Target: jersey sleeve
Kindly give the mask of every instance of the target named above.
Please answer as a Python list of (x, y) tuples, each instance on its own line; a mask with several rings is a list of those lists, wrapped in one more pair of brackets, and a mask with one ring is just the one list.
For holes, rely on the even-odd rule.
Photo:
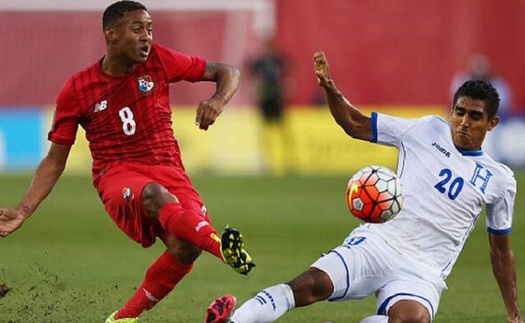
[(372, 127), (372, 137), (371, 142), (389, 146), (400, 147), (405, 133), (414, 127), (425, 122), (429, 118), (433, 118), (434, 116), (415, 119), (410, 119), (392, 116), (375, 112), (373, 112), (371, 116)]
[(48, 140), (58, 144), (69, 145), (74, 144), (81, 116), (79, 112), (79, 104), (72, 85), (72, 80), (69, 80), (65, 85), (59, 94), (57, 100), (51, 129), (48, 134)]
[(204, 58), (197, 56), (190, 56), (174, 50), (157, 45), (157, 50), (169, 82), (171, 83), (183, 80), (193, 82), (201, 81), (203, 79), (206, 67), (206, 61)]
[(495, 234), (506, 234), (511, 232), (516, 192), (516, 182), (514, 177), (510, 175), (510, 179), (504, 185), (505, 189), (502, 196), (492, 203), (486, 205), (486, 220), (487, 232)]

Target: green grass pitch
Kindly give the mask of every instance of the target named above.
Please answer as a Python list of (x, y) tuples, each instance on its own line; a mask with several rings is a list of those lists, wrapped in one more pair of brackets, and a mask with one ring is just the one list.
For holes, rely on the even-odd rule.
[[(103, 322), (108, 315), (122, 306), (140, 283), (147, 268), (163, 251), (161, 242), (148, 249), (143, 249), (120, 232), (106, 214), (88, 177), (77, 177), (68, 175), (63, 177), (50, 196), (20, 230), (8, 238), (0, 239), (0, 282), (12, 288), (0, 301), (0, 322)], [(249, 276), (241, 276), (209, 254), (203, 254), (196, 263), (194, 270), (156, 307), (142, 316), (142, 322), (202, 322), (206, 307), (216, 297), (227, 292), (234, 293), (241, 303), (262, 288), (289, 280), (307, 268), (322, 253), (338, 245), (358, 222), (349, 215), (344, 200), (344, 190), (348, 176), (314, 177), (211, 177), (202, 175), (193, 177), (195, 185), (205, 200), (216, 228), (220, 231), (228, 224), (241, 230), (245, 236), (247, 247), (258, 265)], [(485, 221), (483, 216), (448, 280), (449, 289), (443, 295), (436, 322), (506, 322), (506, 317), (503, 304), (491, 270)], [(337, 303), (319, 303), (306, 308), (297, 309), (282, 318), (279, 322), (320, 322), (328, 320), (338, 323), (356, 322), (375, 311), (375, 299), (370, 297), (363, 300)], [(518, 173), (518, 191), (512, 240), (517, 260), (519, 294), (522, 307), (525, 303), (525, 173)], [(2, 175), (1, 182), (0, 205), (15, 205), (26, 189), (31, 177)]]

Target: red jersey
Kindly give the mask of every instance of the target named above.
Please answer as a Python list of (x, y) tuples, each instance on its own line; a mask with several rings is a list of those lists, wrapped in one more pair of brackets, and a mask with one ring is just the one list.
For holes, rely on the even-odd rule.
[(48, 136), (49, 140), (58, 144), (73, 145), (79, 124), (85, 129), (93, 161), (92, 167), (94, 182), (98, 183), (99, 176), (112, 166), (124, 164), (137, 164), (179, 166), (183, 169), (178, 144), (173, 133), (169, 100), (169, 83), (184, 80), (194, 82), (202, 80), (207, 62), (201, 57), (189, 56), (153, 43), (147, 62), (138, 66), (131, 74), (119, 77), (112, 77), (103, 72), (101, 68), (102, 59), (93, 65), (69, 78), (57, 98), (54, 121)]

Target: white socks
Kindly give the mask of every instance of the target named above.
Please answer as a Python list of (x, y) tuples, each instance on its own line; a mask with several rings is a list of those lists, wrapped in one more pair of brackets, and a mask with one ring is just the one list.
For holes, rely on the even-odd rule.
[(268, 323), (274, 321), (295, 307), (294, 295), (290, 287), (284, 283), (264, 289), (254, 297), (243, 303), (234, 313), (230, 320), (232, 323)]
[(359, 323), (388, 323), (388, 316), (380, 315), (373, 315), (375, 316), (370, 316), (360, 321)]

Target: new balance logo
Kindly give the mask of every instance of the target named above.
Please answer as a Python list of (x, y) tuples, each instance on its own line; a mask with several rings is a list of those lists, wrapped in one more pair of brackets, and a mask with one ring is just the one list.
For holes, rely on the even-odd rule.
[(146, 296), (150, 301), (154, 302), (158, 302), (160, 300), (158, 299), (151, 294), (150, 292), (143, 288), (143, 292), (144, 291)]
[(197, 232), (201, 231), (199, 230), (204, 227), (209, 225), (209, 223), (208, 222), (203, 220), (204, 221), (199, 222), (197, 226), (195, 227), (195, 231)]
[(105, 110), (107, 107), (107, 100), (104, 100), (99, 103), (96, 103), (94, 110), (94, 114), (95, 113)]

